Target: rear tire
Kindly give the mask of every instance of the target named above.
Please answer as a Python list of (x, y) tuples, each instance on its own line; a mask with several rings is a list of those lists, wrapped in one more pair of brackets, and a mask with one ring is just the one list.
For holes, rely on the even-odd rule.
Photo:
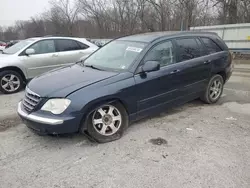
[(8, 70), (0, 72), (0, 91), (5, 94), (10, 94), (18, 92), (22, 89), (24, 88), (24, 81), (22, 77), (18, 72), (10, 70)]
[[(116, 103), (109, 104), (105, 104), (97, 108), (94, 112), (89, 115), (87, 120), (86, 121), (85, 127), (87, 128), (88, 135), (90, 136), (96, 141), (100, 143), (104, 143), (113, 141), (117, 140), (121, 138), (125, 130), (127, 129), (129, 120), (128, 121), (128, 116), (126, 111), (122, 104), (115, 102)], [(81, 129), (82, 134), (83, 133), (84, 129)]]
[(218, 74), (215, 74), (210, 80), (203, 95), (202, 97), (201, 95), (201, 100), (208, 104), (212, 104), (217, 102), (220, 98), (223, 92), (224, 85), (224, 81), (222, 76)]

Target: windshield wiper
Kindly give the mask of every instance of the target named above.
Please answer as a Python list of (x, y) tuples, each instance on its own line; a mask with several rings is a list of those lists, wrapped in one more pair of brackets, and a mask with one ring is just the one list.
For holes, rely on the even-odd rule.
[(83, 65), (83, 60), (82, 60), (75, 62), (75, 64), (79, 64)]
[(87, 67), (98, 70), (103, 70), (99, 68), (98, 68), (93, 65), (85, 65), (83, 66)]

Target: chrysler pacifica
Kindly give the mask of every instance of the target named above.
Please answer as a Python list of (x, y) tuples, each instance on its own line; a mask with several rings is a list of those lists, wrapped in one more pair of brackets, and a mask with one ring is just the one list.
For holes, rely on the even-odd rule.
[(172, 33), (154, 33), (134, 35), (120, 38), (113, 41), (101, 48), (83, 61), (67, 67), (51, 71), (34, 79), (27, 85), (24, 99), (18, 104), (18, 113), (25, 122), (28, 128), (40, 134), (58, 134), (79, 132), (86, 133), (98, 142), (107, 142), (119, 139), (130, 123), (131, 122), (174, 106), (179, 105), (198, 98), (209, 104), (217, 102), (222, 94), (224, 85), (231, 75), (232, 71), (232, 62), (230, 53), (224, 42), (215, 33), (191, 32), (180, 32)]

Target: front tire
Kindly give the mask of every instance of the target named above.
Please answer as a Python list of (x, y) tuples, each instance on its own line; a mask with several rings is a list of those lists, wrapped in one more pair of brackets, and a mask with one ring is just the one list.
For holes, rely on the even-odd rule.
[(87, 131), (90, 136), (95, 140), (100, 143), (104, 143), (109, 142), (120, 139), (122, 136), (124, 131), (127, 129), (128, 125), (128, 116), (126, 111), (124, 107), (120, 103), (116, 102), (111, 104), (106, 104), (99, 107), (92, 113), (88, 116), (88, 118), (86, 122)]
[(24, 86), (24, 82), (22, 77), (18, 72), (10, 70), (8, 70), (0, 72), (0, 91), (5, 94), (10, 94), (15, 93), (21, 90)]
[(205, 102), (205, 103), (212, 104), (217, 102), (220, 98), (223, 92), (224, 85), (224, 81), (222, 76), (218, 74), (215, 74), (210, 80), (203, 95), (202, 97), (201, 95), (201, 100)]

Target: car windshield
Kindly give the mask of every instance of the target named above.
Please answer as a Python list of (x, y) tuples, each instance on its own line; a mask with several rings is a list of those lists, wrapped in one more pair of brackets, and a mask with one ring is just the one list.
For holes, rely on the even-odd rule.
[(33, 42), (35, 41), (31, 39), (27, 39), (22, 41), (21, 41), (8, 48), (4, 50), (3, 51), (4, 54), (13, 54), (17, 53), (17, 52)]
[(100, 69), (121, 70), (127, 70), (134, 61), (142, 51), (144, 48), (146, 44), (145, 43), (126, 41), (118, 40), (114, 40), (116, 41), (113, 41), (101, 48), (96, 52), (88, 58), (85, 60), (84, 65), (87, 66), (95, 67)]

